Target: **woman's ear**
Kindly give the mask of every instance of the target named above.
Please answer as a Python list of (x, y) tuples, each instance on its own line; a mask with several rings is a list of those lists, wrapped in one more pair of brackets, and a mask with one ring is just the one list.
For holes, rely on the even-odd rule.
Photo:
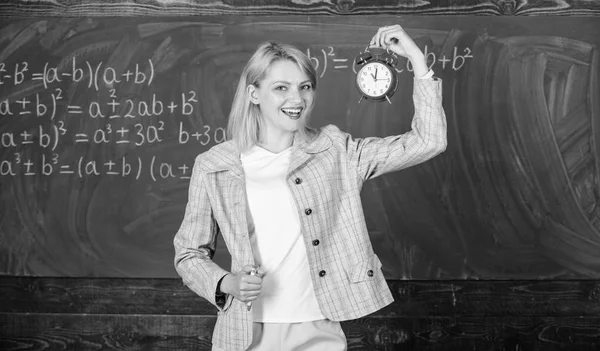
[(252, 84), (249, 84), (247, 87), (247, 92), (250, 100), (253, 104), (257, 105), (259, 104), (258, 97), (258, 92), (256, 86)]

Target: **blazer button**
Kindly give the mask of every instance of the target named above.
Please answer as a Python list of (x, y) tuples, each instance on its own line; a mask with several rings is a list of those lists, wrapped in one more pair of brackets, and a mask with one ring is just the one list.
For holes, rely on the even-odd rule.
[(305, 208), (305, 213), (306, 215), (310, 215), (312, 212), (313, 211), (309, 208), (307, 208), (306, 210)]
[(373, 270), (368, 270), (367, 275), (370, 277), (374, 276), (373, 275)]
[(297, 178), (294, 180), (295, 184), (300, 184), (302, 183), (302, 179), (301, 178)]
[(325, 276), (326, 272), (325, 270), (321, 270), (319, 273), (320, 278), (321, 277)]
[(320, 242), (318, 239), (316, 239), (312, 241), (312, 243), (314, 246), (318, 246)]

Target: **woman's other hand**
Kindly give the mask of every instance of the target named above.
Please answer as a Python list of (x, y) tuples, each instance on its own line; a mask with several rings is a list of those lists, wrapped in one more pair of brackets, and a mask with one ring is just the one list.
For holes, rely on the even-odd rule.
[(264, 274), (259, 268), (258, 272), (254, 275), (249, 275), (253, 267), (252, 265), (245, 265), (240, 272), (227, 274), (222, 280), (220, 289), (223, 293), (232, 295), (237, 299), (243, 302), (250, 302), (256, 300), (260, 294), (262, 287), (262, 282)]

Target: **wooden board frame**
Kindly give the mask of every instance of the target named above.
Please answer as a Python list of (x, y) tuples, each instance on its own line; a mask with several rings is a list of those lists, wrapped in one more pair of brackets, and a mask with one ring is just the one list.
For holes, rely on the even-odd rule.
[(116, 16), (184, 16), (207, 15), (375, 15), (426, 15), (430, 16), (445, 15), (511, 15), (524, 16), (547, 15), (582, 16), (600, 16), (600, 2), (587, 0), (414, 0), (261, 0), (257, 1), (239, 0), (218, 1), (204, 0), (173, 1), (167, 0), (41, 0), (34, 1), (16, 0), (0, 1), (0, 16), (17, 17), (48, 17), (93, 17)]
[[(600, 282), (584, 280), (540, 281), (489, 281), (463, 280), (441, 281), (407, 281), (393, 280), (388, 282), (395, 299), (393, 304), (364, 318), (342, 322), (350, 350), (594, 350), (600, 349)], [(192, 292), (177, 279), (69, 278), (0, 277), (0, 350), (93, 349), (138, 350), (210, 350), (210, 341), (216, 318), (216, 308)]]

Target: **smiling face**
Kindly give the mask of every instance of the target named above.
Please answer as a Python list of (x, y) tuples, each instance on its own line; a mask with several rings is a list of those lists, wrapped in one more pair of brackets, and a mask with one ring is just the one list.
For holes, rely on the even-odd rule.
[(288, 137), (305, 125), (310, 111), (313, 105), (315, 93), (313, 85), (308, 77), (295, 62), (288, 60), (278, 60), (272, 64), (264, 78), (259, 82), (259, 86), (252, 85), (248, 86), (251, 102), (259, 106), (264, 128), (261, 132), (261, 140), (267, 140), (283, 137)]

